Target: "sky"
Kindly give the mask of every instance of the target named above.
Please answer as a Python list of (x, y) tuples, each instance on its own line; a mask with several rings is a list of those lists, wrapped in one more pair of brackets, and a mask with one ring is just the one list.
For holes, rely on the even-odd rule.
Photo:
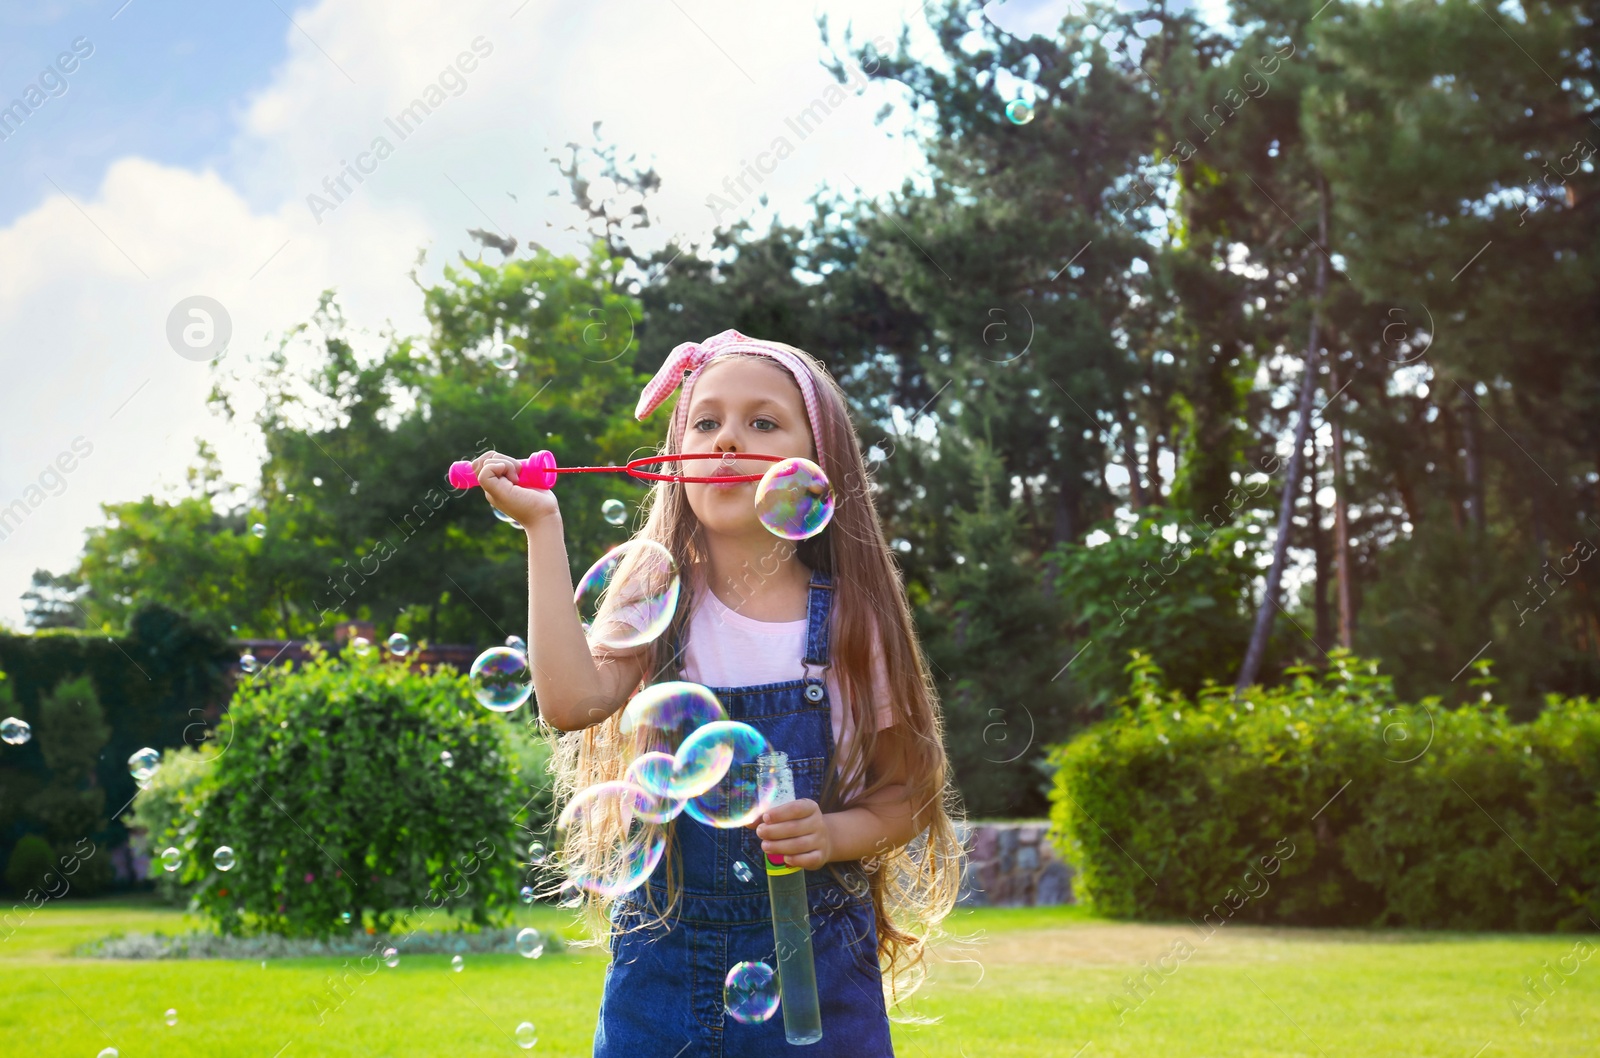
[[(351, 326), (376, 348), (382, 328), (424, 334), (419, 297), (407, 274), (426, 248), (425, 282), (459, 251), (478, 252), (465, 229), (492, 228), (567, 254), (587, 248), (565, 180), (548, 161), (568, 143), (616, 146), (618, 159), (655, 167), (663, 182), (650, 207), (658, 239), (705, 244), (717, 220), (706, 200), (782, 135), (795, 148), (761, 184), (769, 209), (749, 198), (723, 217), (803, 219), (808, 198), (823, 186), (883, 195), (919, 169), (922, 156), (905, 132), (906, 107), (879, 127), (873, 117), (885, 102), (904, 104), (903, 87), (869, 82), (801, 140), (787, 123), (835, 82), (819, 63), (826, 50), (816, 19), (825, 13), (838, 51), (847, 26), (857, 46), (880, 37), (886, 51), (908, 24), (915, 56), (935, 53), (918, 0), (755, 4), (718, 0), (563, 5), (550, 0), (321, 0), (202, 5), (165, 0), (44, 0), (0, 8), (0, 490), (0, 623), (23, 627), (22, 595), (35, 569), (70, 570), (101, 504), (180, 493), (202, 437), (218, 451), (228, 481), (252, 483), (262, 452), (247, 399), (231, 423), (206, 406), (216, 367), (243, 378), (292, 326), (309, 319), (321, 290), (335, 287)], [(995, 23), (1020, 33), (1060, 22), (1063, 0), (1008, 0), (990, 7)], [(372, 170), (336, 197), (324, 188), (349, 164)], [(438, 106), (410, 122), (400, 114), (429, 91)], [(393, 150), (371, 152), (378, 136)]]

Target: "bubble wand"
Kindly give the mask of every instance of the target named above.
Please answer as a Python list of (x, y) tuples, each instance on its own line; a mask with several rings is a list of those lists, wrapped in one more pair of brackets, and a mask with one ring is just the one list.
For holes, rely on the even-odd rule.
[[(786, 1040), (790, 1045), (808, 1045), (819, 1041), (823, 1035), (816, 978), (807, 888), (804, 870), (787, 864), (783, 856), (763, 853), (773, 924), (781, 1002)], [(774, 750), (758, 757), (758, 766), (776, 775), (773, 807), (795, 800), (792, 770), (786, 753)]]
[[(553, 453), (541, 449), (526, 459), (517, 461), (519, 470), (516, 484), (522, 487), (546, 490), (554, 488), (557, 474), (599, 472), (622, 472), (643, 480), (700, 483), (725, 483), (761, 480), (766, 474), (698, 476), (652, 472), (640, 468), (653, 464), (677, 462), (688, 459), (719, 459), (729, 463), (736, 458), (780, 463), (784, 458), (772, 455), (739, 453), (730, 457), (725, 453), (682, 453), (672, 456), (657, 456), (634, 459), (622, 466), (558, 467)], [(457, 461), (450, 466), (447, 477), (452, 487), (465, 489), (480, 486), (479, 481), (470, 461)]]

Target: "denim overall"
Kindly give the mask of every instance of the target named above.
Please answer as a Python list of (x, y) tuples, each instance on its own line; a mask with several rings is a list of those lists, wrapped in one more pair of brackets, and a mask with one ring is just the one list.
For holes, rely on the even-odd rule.
[[(798, 1047), (786, 1043), (781, 1008), (765, 1023), (741, 1023), (726, 1014), (722, 990), (728, 970), (741, 961), (762, 961), (776, 968), (775, 945), (761, 843), (752, 828), (714, 829), (682, 813), (674, 822), (671, 854), (682, 871), (679, 902), (666, 926), (636, 927), (655, 916), (643, 904), (643, 887), (619, 899), (613, 909), (614, 936), (594, 1044), (595, 1058), (740, 1058), (793, 1053), (804, 1058), (879, 1058), (893, 1054), (878, 962), (874, 911), (860, 862), (836, 865), (847, 884), (841, 886), (828, 869), (806, 872), (823, 1035), (819, 1043)], [(820, 800), (823, 783), (833, 763), (831, 712), (822, 673), (828, 666), (832, 589), (828, 575), (816, 570), (810, 582), (803, 679), (748, 687), (711, 687), (730, 717), (756, 727), (774, 748), (789, 754), (797, 799)], [(665, 857), (648, 882), (657, 908), (667, 905)], [(749, 866), (751, 881), (743, 882), (733, 871), (738, 860)]]

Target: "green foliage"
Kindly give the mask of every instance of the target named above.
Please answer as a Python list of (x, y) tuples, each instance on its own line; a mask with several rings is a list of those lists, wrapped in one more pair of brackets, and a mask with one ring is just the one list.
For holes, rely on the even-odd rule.
[(55, 858), (49, 842), (39, 835), (29, 834), (19, 840), (13, 848), (5, 868), (5, 882), (12, 892), (20, 896), (42, 885), (46, 875), (55, 867)]
[(1019, 512), (985, 499), (977, 511), (956, 513), (951, 530), (959, 561), (932, 576), (932, 594), (919, 616), (942, 699), (948, 752), (960, 786), (965, 812), (976, 817), (1042, 813), (1049, 782), (1040, 768), (1045, 745), (1070, 731), (1069, 703), (1065, 684), (1051, 684), (1050, 673), (1059, 668), (1061, 606), (1046, 590), (1037, 561), (1019, 546)]
[[(325, 292), (310, 321), (292, 328), (264, 363), (247, 366), (249, 376), (217, 377), (213, 407), (231, 418), (236, 394), (264, 390), (269, 398), (255, 419), (268, 454), (258, 480), (240, 492), (224, 481), (214, 454), (202, 444), (187, 496), (172, 500), (152, 496), (107, 507), (108, 524), (91, 530), (73, 579), (87, 586), (83, 604), (95, 625), (118, 623), (141, 600), (161, 601), (220, 631), (234, 625), (242, 636), (326, 636), (340, 619), (365, 619), (436, 642), (498, 641), (526, 620), (525, 547), (522, 536), (494, 518), (480, 491), (452, 491), (443, 480), (448, 463), (494, 449), (520, 456), (548, 447), (565, 466), (624, 462), (660, 440), (660, 426), (637, 423), (632, 414), (643, 379), (631, 367), (638, 303), (617, 288), (612, 261), (597, 256), (584, 263), (543, 252), (494, 267), (471, 261), (444, 268), (444, 282), (421, 290), (430, 333), (417, 337), (390, 334), (377, 356), (359, 353), (332, 292)], [(563, 521), (576, 574), (621, 538), (599, 513), (604, 498), (641, 499), (644, 487), (631, 480), (584, 474), (563, 483)], [(501, 339), (518, 353), (515, 370), (501, 370), (489, 358)]]
[(93, 682), (87, 675), (63, 679), (41, 703), (33, 730), (46, 763), (59, 781), (75, 784), (86, 780), (110, 734)]
[(192, 839), (205, 804), (214, 791), (215, 766), (220, 748), (229, 742), (234, 724), (229, 713), (222, 718), (220, 738), (207, 739), (197, 748), (185, 747), (163, 751), (161, 765), (135, 798), (125, 820), (130, 830), (143, 830), (142, 843), (149, 859), (157, 893), (168, 903), (178, 906), (188, 903), (189, 890), (178, 875), (163, 868), (162, 853), (169, 847), (184, 849), (184, 843)]
[[(311, 663), (283, 673), (274, 668), (239, 687), (214, 748), (170, 755), (174, 771), (142, 793), (134, 817), (151, 829), (146, 842), (154, 858), (170, 843), (184, 854), (171, 882), (191, 894), (191, 907), (209, 917), (226, 933), (326, 936), (341, 928), (340, 914), (347, 912), (387, 931), (411, 904), (447, 902), (480, 926), (502, 918), (514, 906), (518, 875), (515, 830), (523, 800), (515, 784), (515, 762), (504, 719), (476, 706), (464, 677), (445, 667), (428, 671), (382, 660), (381, 654), (333, 660), (314, 648)], [(225, 873), (213, 866), (213, 852), (222, 845), (234, 849), (237, 865)]]
[[(221, 705), (225, 684), (224, 669), (237, 661), (221, 640), (168, 608), (152, 605), (135, 612), (126, 630), (113, 637), (69, 631), (22, 636), (0, 635), (0, 664), (10, 675), (0, 686), (14, 688), (14, 701), (4, 708), (33, 725), (33, 740), (0, 753), (0, 851), (22, 832), (44, 832), (60, 854), (86, 838), (107, 850), (123, 841), (122, 823), (106, 819), (105, 812), (132, 799), (136, 789), (125, 762), (138, 748), (178, 746), (202, 729), (194, 723), (207, 709)], [(71, 880), (75, 895), (111, 881), (110, 856), (97, 854), (84, 860), (85, 869)]]
[(1122, 917), (1362, 926), (1383, 925), (1457, 929), (1573, 930), (1600, 915), (1600, 703), (1584, 698), (1550, 701), (1535, 721), (1515, 724), (1492, 698), (1488, 661), (1477, 662), (1480, 703), (1450, 711), (1431, 698), (1410, 705), (1399, 700), (1374, 663), (1337, 650), (1321, 679), (1305, 668), (1291, 670), (1289, 686), (1251, 690), (1236, 701), (1226, 689), (1208, 685), (1196, 697), (1164, 689), (1156, 666), (1142, 654), (1129, 666), (1134, 685), (1120, 712), (1052, 752), (1057, 771), (1051, 837), (1080, 871), (1078, 890), (1098, 911)]
[[(1126, 666), (1131, 650), (1144, 651), (1159, 665), (1173, 686), (1188, 693), (1198, 691), (1206, 677), (1216, 677), (1219, 660), (1240, 657), (1248, 639), (1253, 608), (1250, 593), (1261, 548), (1261, 521), (1251, 510), (1237, 515), (1220, 505), (1200, 520), (1178, 511), (1148, 508), (1130, 525), (1105, 524), (1098, 528), (1108, 538), (1092, 546), (1060, 545), (1051, 557), (1059, 569), (1054, 586), (1069, 610), (1074, 637), (1069, 656), (1078, 655), (1061, 677), (1081, 689), (1085, 709), (1099, 716), (1129, 690)], [(1234, 488), (1240, 507), (1249, 502), (1242, 491)]]

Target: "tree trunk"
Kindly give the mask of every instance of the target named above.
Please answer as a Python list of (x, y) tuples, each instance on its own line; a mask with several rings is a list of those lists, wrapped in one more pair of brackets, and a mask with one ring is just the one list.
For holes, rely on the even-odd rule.
[(1076, 489), (1069, 492), (1068, 483), (1064, 477), (1056, 491), (1055, 504), (1052, 531), (1052, 544), (1071, 543), (1075, 538), (1074, 509), (1076, 505)]
[[(1332, 451), (1335, 500), (1334, 543), (1337, 583), (1338, 620), (1338, 645), (1351, 650), (1353, 643), (1353, 613), (1352, 604), (1347, 492), (1344, 460), (1342, 414), (1336, 412), (1332, 426)], [(1337, 360), (1333, 360), (1329, 385), (1337, 393), (1340, 384)]]
[(1314, 627), (1312, 636), (1320, 649), (1327, 650), (1332, 641), (1328, 586), (1330, 577), (1330, 555), (1327, 536), (1322, 524), (1320, 507), (1317, 502), (1318, 487), (1316, 439), (1314, 434), (1308, 437), (1306, 458), (1308, 469), (1306, 476), (1309, 501), (1308, 523), (1312, 539), (1315, 558), (1315, 575), (1313, 586)]
[(1313, 294), (1313, 304), (1297, 411), (1298, 419), (1282, 493), (1273, 557), (1254, 624), (1251, 639), (1236, 681), (1236, 694), (1256, 682), (1272, 626), (1287, 556), (1295, 497), (1298, 489), (1300, 466), (1308, 434), (1314, 393), (1318, 345), (1318, 326), (1321, 301), (1325, 295), (1328, 258), (1326, 250), (1329, 206), (1329, 194), (1325, 179), (1319, 175), (1317, 181), (1320, 204), (1317, 266)]
[(1481, 452), (1476, 417), (1477, 409), (1464, 393), (1461, 405), (1461, 425), (1463, 437), (1464, 464), (1471, 522), (1474, 530), (1481, 535), (1484, 529), (1483, 488), (1481, 469)]
[(1118, 420), (1124, 467), (1129, 475), (1130, 509), (1136, 512), (1145, 507), (1145, 499), (1141, 482), (1141, 466), (1137, 455), (1132, 432), (1125, 415), (1119, 414)]

